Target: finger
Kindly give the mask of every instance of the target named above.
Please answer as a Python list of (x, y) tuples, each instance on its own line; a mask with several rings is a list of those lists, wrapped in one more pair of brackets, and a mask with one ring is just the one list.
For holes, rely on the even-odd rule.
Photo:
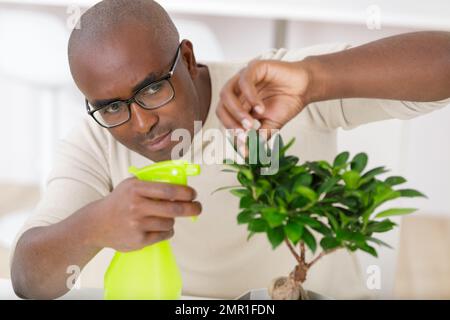
[(239, 85), (239, 89), (243, 95), (250, 104), (254, 112), (258, 114), (262, 114), (265, 109), (264, 103), (258, 93), (256, 85), (266, 78), (267, 72), (268, 63), (266, 61), (256, 60), (252, 60), (248, 65), (241, 73), (238, 83)]
[(197, 201), (192, 202), (170, 201), (147, 200), (140, 206), (138, 210), (140, 215), (150, 217), (152, 216), (157, 217), (168, 218), (185, 217), (198, 216), (201, 212), (202, 208), (201, 204)]
[(242, 128), (247, 130), (252, 128), (253, 119), (250, 114), (251, 109), (245, 110), (241, 102), (238, 97), (239, 91), (237, 84), (238, 79), (237, 75), (230, 80), (224, 87), (221, 92), (220, 97), (220, 101), (223, 106), (234, 119), (234, 120), (240, 124)]
[(216, 114), (221, 121), (225, 128), (230, 129), (243, 129), (241, 124), (234, 119), (230, 114), (222, 103), (221, 103), (216, 110)]
[(192, 187), (160, 182), (146, 181), (136, 180), (135, 185), (136, 192), (141, 196), (151, 199), (157, 199), (173, 201), (193, 201), (197, 196), (196, 192)]
[(141, 218), (140, 224), (139, 224), (142, 231), (149, 232), (157, 232), (170, 231), (174, 226), (175, 220), (172, 218), (167, 218), (155, 217), (151, 216), (153, 217), (146, 217), (142, 219)]
[(234, 148), (240, 147), (239, 144), (245, 144), (246, 138), (245, 129), (241, 128), (240, 124), (235, 121), (233, 117), (231, 117), (227, 110), (223, 108), (223, 109), (215, 111), (220, 118), (226, 128), (228, 129), (226, 133), (227, 134), (227, 138)]
[(173, 229), (169, 231), (159, 232), (152, 232), (146, 233), (142, 242), (143, 245), (146, 246), (165, 240), (169, 239), (174, 236), (174, 231)]

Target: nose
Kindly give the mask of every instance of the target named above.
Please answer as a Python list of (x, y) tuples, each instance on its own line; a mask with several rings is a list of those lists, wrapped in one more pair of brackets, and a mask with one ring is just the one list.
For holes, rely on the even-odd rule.
[(156, 113), (150, 110), (147, 110), (139, 106), (137, 103), (133, 102), (130, 106), (131, 112), (132, 113), (131, 120), (133, 127), (133, 129), (139, 132), (144, 134), (150, 131), (150, 129), (160, 120)]

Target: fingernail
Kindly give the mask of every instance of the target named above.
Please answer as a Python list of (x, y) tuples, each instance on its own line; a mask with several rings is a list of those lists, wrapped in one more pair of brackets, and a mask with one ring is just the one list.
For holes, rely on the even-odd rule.
[(252, 124), (251, 121), (250, 121), (247, 119), (243, 119), (242, 122), (241, 121), (243, 127), (248, 130), (252, 128)]
[(256, 130), (258, 130), (261, 126), (261, 122), (256, 119), (255, 119), (253, 128)]
[(263, 107), (259, 105), (258, 105), (254, 107), (254, 111), (259, 114), (262, 114), (264, 111)]

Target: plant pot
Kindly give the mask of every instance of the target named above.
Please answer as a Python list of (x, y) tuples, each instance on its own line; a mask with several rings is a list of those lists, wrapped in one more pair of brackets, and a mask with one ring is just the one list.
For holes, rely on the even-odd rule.
[[(271, 299), (266, 288), (262, 288), (260, 289), (253, 289), (242, 294), (236, 298), (234, 299), (237, 300), (271, 300)], [(312, 300), (333, 300), (332, 298), (319, 294), (313, 291), (307, 290), (306, 290), (311, 301)]]

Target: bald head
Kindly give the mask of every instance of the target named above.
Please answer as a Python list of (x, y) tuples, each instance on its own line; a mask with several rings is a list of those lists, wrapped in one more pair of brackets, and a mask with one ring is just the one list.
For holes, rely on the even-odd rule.
[[(188, 130), (193, 137), (194, 129), (194, 121), (205, 119), (210, 103), (210, 83), (208, 71), (196, 62), (192, 44), (188, 39), (180, 42), (178, 33), (169, 16), (159, 4), (150, 0), (105, 0), (90, 8), (81, 18), (78, 29), (73, 30), (69, 42), (69, 60), (71, 73), (76, 84), (87, 100), (91, 111), (115, 114), (117, 100), (128, 101), (128, 121), (107, 130), (123, 145), (154, 161), (158, 161), (170, 159), (172, 150), (177, 141), (167, 141), (165, 146), (152, 147), (148, 143), (150, 139), (161, 136), (168, 137), (167, 133), (180, 128)], [(147, 109), (133, 99), (137, 94), (148, 97), (161, 95), (160, 99), (164, 102), (160, 107)]]
[(70, 62), (74, 56), (81, 54), (89, 48), (94, 48), (108, 41), (120, 41), (119, 36), (124, 34), (119, 31), (131, 25), (147, 33), (152, 45), (163, 50), (173, 50), (177, 45), (179, 41), (179, 35), (175, 26), (165, 10), (157, 3), (151, 0), (104, 0), (92, 7), (84, 13), (80, 19), (79, 28), (72, 31), (69, 41), (68, 52)]

